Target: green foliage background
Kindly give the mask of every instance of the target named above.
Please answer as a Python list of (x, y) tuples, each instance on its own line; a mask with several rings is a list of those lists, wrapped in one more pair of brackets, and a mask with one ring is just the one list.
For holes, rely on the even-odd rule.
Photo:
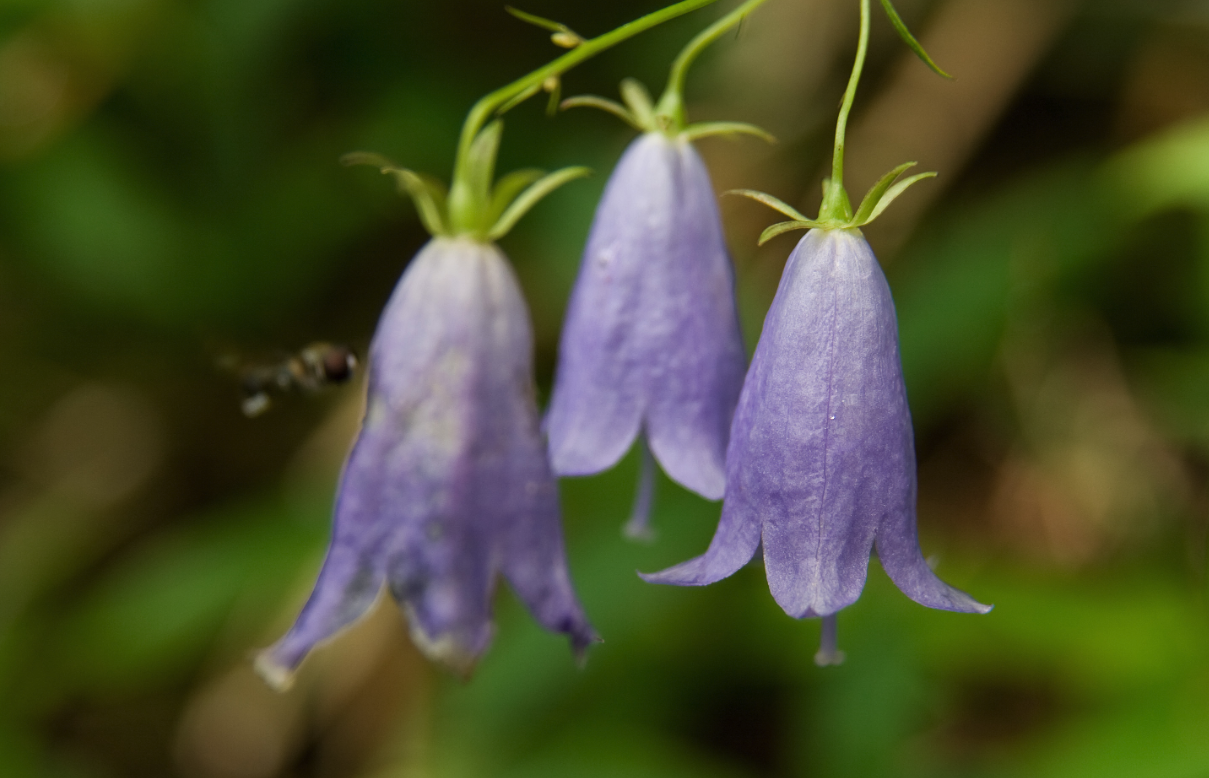
[[(324, 547), (338, 466), (356, 428), (361, 385), (279, 401), (264, 418), (244, 419), (225, 359), (273, 356), (323, 338), (364, 348), (392, 284), (425, 237), (410, 205), (372, 170), (339, 168), (336, 159), (350, 149), (378, 150), (414, 169), (447, 177), (460, 121), (475, 98), (556, 55), (545, 36), (482, 0), (6, 0), (0, 7), (0, 483), (0, 776), (848, 776), (1178, 778), (1209, 776), (1209, 624), (1205, 601), (1209, 490), (1209, 14), (1197, 2), (1074, 2), (958, 169), (940, 170), (948, 185), (920, 217), (895, 233), (869, 230), (895, 291), (921, 463), (921, 540), (946, 580), (997, 606), (986, 618), (934, 612), (910, 603), (873, 564), (866, 594), (839, 619), (844, 666), (815, 668), (818, 623), (789, 620), (771, 600), (758, 565), (702, 591), (647, 586), (634, 575), (698, 554), (709, 541), (719, 509), (661, 480), (656, 505), (657, 544), (631, 545), (619, 536), (637, 472), (632, 456), (610, 474), (563, 482), (564, 509), (574, 580), (604, 642), (578, 670), (561, 640), (538, 629), (508, 592), (500, 591), (496, 644), (468, 683), (424, 664), (390, 605), (317, 653), (288, 695), (274, 695), (252, 675), (247, 657), (285, 629), (308, 592)], [(818, 181), (855, 30), (855, 1), (774, 0), (695, 70), (690, 97), (701, 117), (763, 121), (785, 141), (775, 151), (704, 141), (719, 187), (746, 186), (808, 203)], [(502, 242), (524, 284), (537, 330), (538, 384), (548, 389), (562, 314), (597, 197), (631, 132), (605, 116), (577, 110), (549, 119), (537, 99), (509, 113), (500, 167), (590, 165), (598, 174), (554, 194)], [(761, 84), (735, 85), (728, 53), (759, 37), (759, 16), (793, 4), (841, 18), (809, 93), (764, 100), (758, 116), (742, 114)], [(637, 76), (657, 91), (670, 58), (716, 9), (671, 23), (571, 72), (563, 92), (611, 94), (622, 77)], [(791, 239), (753, 248), (764, 215), (724, 201), (748, 338), (753, 344)], [(656, 7), (646, 0), (596, 4), (535, 0), (527, 9), (593, 35)], [(893, 89), (907, 56), (883, 24), (855, 115)], [(963, 0), (901, 3), (906, 20), (922, 32)], [(803, 67), (793, 48), (767, 48), (761, 59), (768, 75)]]

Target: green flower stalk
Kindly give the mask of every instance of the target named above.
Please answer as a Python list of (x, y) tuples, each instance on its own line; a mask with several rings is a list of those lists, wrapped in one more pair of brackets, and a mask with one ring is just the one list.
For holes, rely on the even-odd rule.
[[(861, 0), (860, 31), (854, 65), (842, 101), (836, 124), (831, 176), (823, 182), (823, 200), (817, 219), (810, 219), (779, 199), (765, 193), (743, 189), (730, 192), (752, 198), (790, 217), (791, 221), (774, 224), (763, 232), (759, 240), (760, 245), (785, 232), (801, 229), (843, 229), (858, 228), (873, 221), (896, 199), (912, 185), (924, 179), (937, 176), (935, 172), (924, 172), (899, 180), (901, 175), (918, 163), (914, 162), (904, 163), (885, 174), (866, 194), (855, 213), (843, 184), (845, 141), (847, 124), (867, 55), (870, 23), (869, 0)], [(914, 53), (933, 71), (946, 78), (952, 77), (938, 67), (906, 27), (889, 0), (880, 0), (895, 30)]]

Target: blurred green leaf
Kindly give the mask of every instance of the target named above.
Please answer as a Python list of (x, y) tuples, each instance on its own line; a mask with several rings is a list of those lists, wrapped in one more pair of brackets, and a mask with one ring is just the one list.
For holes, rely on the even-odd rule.
[(264, 504), (240, 508), (225, 516), (213, 517), (196, 529), (178, 531), (153, 539), (136, 553), (126, 556), (65, 616), (58, 631), (56, 651), (70, 686), (116, 690), (156, 684), (194, 665), (238, 600), (251, 597), (269, 615), (276, 599), (292, 581), (301, 562), (315, 554), (324, 538), (278, 505)]
[(1209, 119), (1195, 119), (1146, 139), (1117, 154), (1104, 168), (1104, 182), (1123, 218), (1135, 221), (1159, 210), (1176, 206), (1192, 206), (1202, 211), (1209, 210)]
[(1011, 311), (1055, 293), (1056, 282), (1104, 257), (1122, 230), (1095, 189), (1095, 169), (1084, 163), (1065, 163), (1027, 176), (987, 200), (946, 213), (929, 232), (911, 245), (892, 268), (891, 279), (899, 320), (901, 350), (913, 415), (918, 426), (925, 426), (961, 397), (976, 394), (985, 386)]

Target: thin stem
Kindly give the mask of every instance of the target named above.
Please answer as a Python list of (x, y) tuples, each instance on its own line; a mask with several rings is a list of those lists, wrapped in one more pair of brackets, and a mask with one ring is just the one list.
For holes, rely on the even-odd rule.
[(581, 62), (637, 34), (657, 25), (715, 2), (715, 0), (681, 0), (683, 1), (648, 14), (600, 36), (587, 40), (554, 61), (481, 98), (471, 109), (464, 123), (460, 136), (453, 179), (455, 183), (464, 179), (464, 170), (471, 145), (478, 133), (498, 108), (533, 85), (543, 84), (548, 78), (557, 77)]
[(833, 191), (842, 191), (845, 134), (849, 115), (863, 68), (867, 52), (870, 23), (870, 0), (861, 0), (860, 11), (860, 30), (857, 51), (854, 64), (843, 99), (836, 126), (835, 141), (831, 181)]
[(748, 0), (741, 5), (702, 31), (689, 42), (672, 63), (666, 88), (659, 102), (660, 113), (670, 116), (677, 130), (683, 129), (686, 119), (684, 115), (683, 92), (688, 70), (703, 50), (740, 22), (767, 0)]

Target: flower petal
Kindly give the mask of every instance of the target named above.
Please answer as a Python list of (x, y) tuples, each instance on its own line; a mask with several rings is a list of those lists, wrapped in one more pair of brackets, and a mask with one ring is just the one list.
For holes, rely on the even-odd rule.
[(582, 658), (586, 647), (599, 639), (586, 617), (573, 589), (567, 566), (560, 523), (557, 488), (539, 447), (539, 457), (528, 460), (534, 464), (533, 471), (527, 474), (516, 472), (514, 482), (521, 498), (512, 528), (505, 536), (503, 550), (503, 570), (513, 588), (536, 620), (549, 630), (567, 634), (577, 657)]
[(724, 505), (719, 526), (711, 543), (705, 554), (661, 571), (649, 574), (639, 573), (640, 577), (649, 583), (688, 586), (701, 586), (714, 583), (732, 575), (751, 560), (760, 542), (760, 516), (744, 507), (728, 500)]
[(690, 143), (676, 142), (677, 157), (678, 199), (674, 212), (676, 237), (667, 248), (662, 273), (654, 274), (662, 287), (659, 299), (652, 299), (645, 308), (644, 333), (665, 332), (661, 340), (648, 341), (648, 408), (646, 412), (646, 431), (653, 454), (673, 480), (709, 499), (720, 499), (725, 489), (725, 456), (730, 426), (747, 365), (735, 304), (733, 273), (719, 218), (715, 194), (704, 164)]
[(672, 227), (668, 205), (673, 187), (666, 144), (648, 141), (646, 134), (628, 148), (611, 177), (596, 213), (580, 270), (568, 307), (559, 348), (559, 362), (546, 423), (552, 468), (559, 475), (587, 475), (610, 468), (625, 454), (638, 434), (645, 402), (642, 362), (645, 355), (633, 336), (634, 325), (642, 319), (644, 301), (644, 273), (662, 263), (660, 247)]
[(909, 513), (901, 512), (888, 514), (878, 531), (875, 545), (881, 565), (898, 588), (911, 599), (924, 606), (944, 610), (983, 614), (989, 612), (993, 606), (981, 604), (964, 592), (946, 584), (937, 577), (924, 559), (918, 543), (914, 506)]
[(295, 672), (312, 648), (357, 620), (368, 611), (380, 592), (383, 582), (380, 557), (374, 544), (365, 544), (362, 538), (378, 529), (372, 512), (358, 500), (342, 497), (337, 513), (343, 520), (337, 520), (335, 533), (312, 594), (292, 627), (277, 643), (261, 652), (256, 661), (256, 670), (274, 689), (284, 690), (290, 687)]

